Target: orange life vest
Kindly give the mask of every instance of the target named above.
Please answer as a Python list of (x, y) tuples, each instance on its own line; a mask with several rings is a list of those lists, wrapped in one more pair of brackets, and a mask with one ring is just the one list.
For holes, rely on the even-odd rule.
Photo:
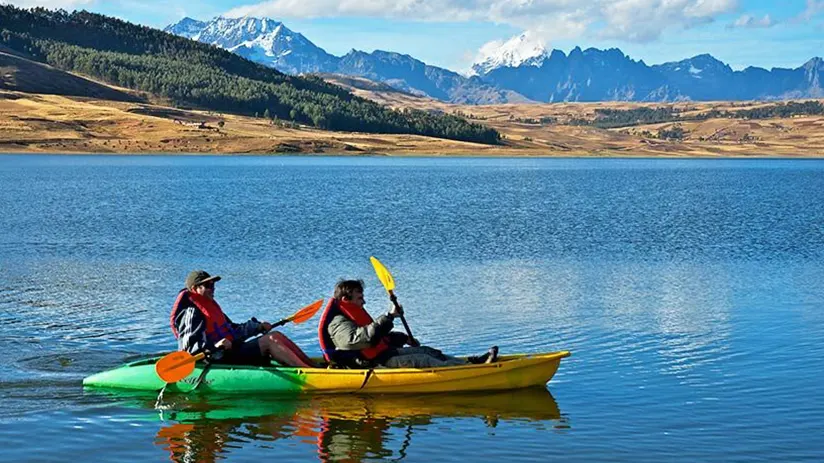
[(174, 324), (177, 313), (182, 307), (187, 306), (189, 301), (202, 313), (206, 320), (206, 331), (207, 339), (214, 344), (224, 338), (234, 341), (234, 336), (232, 328), (221, 308), (216, 301), (194, 292), (184, 289), (179, 294), (173, 306), (170, 319), (171, 328), (176, 338), (180, 336)]
[(330, 362), (340, 361), (342, 357), (351, 356), (352, 352), (358, 354), (366, 360), (371, 360), (376, 358), (390, 348), (388, 337), (381, 338), (376, 344), (360, 350), (361, 351), (348, 351), (336, 349), (328, 331), (329, 324), (335, 316), (342, 314), (361, 328), (373, 322), (372, 318), (365, 310), (345, 301), (340, 301), (331, 297), (321, 317), (318, 328), (318, 335), (321, 348), (325, 359)]

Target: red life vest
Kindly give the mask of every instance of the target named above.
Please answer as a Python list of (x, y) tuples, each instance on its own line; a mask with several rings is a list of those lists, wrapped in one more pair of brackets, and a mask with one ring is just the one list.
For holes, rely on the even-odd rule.
[(376, 345), (370, 346), (359, 351), (344, 351), (336, 349), (328, 331), (328, 327), (334, 317), (339, 314), (343, 314), (347, 318), (360, 327), (366, 326), (373, 322), (372, 318), (365, 310), (345, 301), (340, 301), (331, 297), (321, 317), (318, 328), (318, 335), (321, 348), (325, 359), (330, 362), (336, 361), (336, 356), (345, 355), (341, 353), (356, 352), (365, 359), (370, 360), (374, 359), (391, 347), (386, 336), (381, 338)]
[(202, 313), (206, 320), (206, 331), (207, 339), (214, 344), (224, 338), (234, 341), (233, 330), (221, 308), (215, 300), (206, 297), (195, 292), (183, 289), (179, 294), (173, 306), (170, 319), (171, 328), (176, 338), (180, 336), (174, 324), (177, 313), (182, 307), (187, 306), (189, 301)]

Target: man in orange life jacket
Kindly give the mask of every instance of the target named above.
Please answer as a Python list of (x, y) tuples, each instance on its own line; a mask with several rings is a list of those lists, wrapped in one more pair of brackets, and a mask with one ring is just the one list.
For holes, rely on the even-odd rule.
[[(214, 298), (215, 283), (220, 280), (221, 276), (212, 276), (202, 270), (196, 270), (189, 273), (185, 281), (186, 288), (180, 291), (172, 309), (171, 318), (171, 328), (178, 341), (178, 349), (194, 354), (205, 350), (213, 353), (212, 362), (256, 365), (267, 364), (270, 358), (288, 366), (315, 367), (313, 363), (303, 351), (284, 335), (278, 332), (268, 333), (272, 326), (267, 322), (259, 322), (254, 318), (242, 324), (235, 324), (226, 316)], [(250, 337), (264, 333), (260, 338), (246, 341)]]
[(404, 333), (392, 332), (395, 318), (400, 316), (402, 310), (393, 306), (387, 314), (379, 316), (374, 321), (364, 308), (363, 282), (359, 280), (341, 280), (335, 287), (334, 296), (329, 302), (321, 318), (318, 333), (322, 351), (327, 360), (336, 364), (352, 368), (364, 368), (376, 366), (383, 366), (393, 368), (425, 368), (462, 365), (469, 363), (490, 363), (497, 360), (498, 346), (493, 346), (488, 353), (478, 357), (470, 357), (466, 360), (445, 355), (440, 351), (430, 347), (422, 346)]

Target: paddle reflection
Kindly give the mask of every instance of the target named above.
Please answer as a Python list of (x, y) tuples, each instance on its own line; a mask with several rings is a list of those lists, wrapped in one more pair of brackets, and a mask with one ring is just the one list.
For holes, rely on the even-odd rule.
[(557, 404), (549, 392), (541, 387), (525, 390), (483, 394), (398, 396), (323, 396), (291, 400), (220, 398), (180, 398), (170, 405), (175, 409), (164, 411), (162, 417), (168, 423), (158, 431), (155, 444), (169, 452), (172, 462), (210, 462), (229, 457), (231, 453), (249, 442), (265, 443), (283, 439), (290, 439), (314, 446), (313, 451), (320, 461), (359, 461), (365, 459), (404, 459), (410, 446), (414, 446), (414, 435), (444, 418), (480, 418), (486, 427), (496, 427), (504, 420), (525, 420), (539, 422), (551, 422), (550, 426), (566, 427)]

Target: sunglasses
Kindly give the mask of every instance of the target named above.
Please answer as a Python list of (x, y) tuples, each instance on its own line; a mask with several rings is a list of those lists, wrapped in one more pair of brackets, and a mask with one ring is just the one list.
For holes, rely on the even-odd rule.
[(215, 287), (215, 286), (214, 282), (207, 282), (200, 285), (203, 286), (208, 289), (214, 289)]

